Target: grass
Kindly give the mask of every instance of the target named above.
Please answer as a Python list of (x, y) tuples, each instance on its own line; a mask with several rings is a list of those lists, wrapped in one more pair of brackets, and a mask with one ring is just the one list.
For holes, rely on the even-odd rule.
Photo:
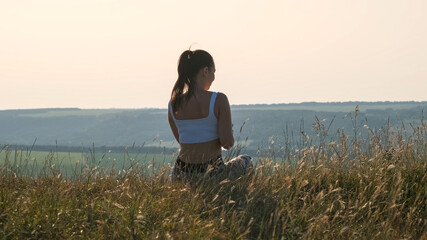
[(63, 177), (61, 171), (47, 161), (43, 169), (35, 176), (28, 176), (26, 172), (11, 163), (11, 153), (0, 169), (0, 239), (7, 239), (231, 239), (427, 239), (427, 149), (427, 127), (421, 119), (420, 125), (393, 129), (386, 126), (379, 130), (369, 130), (370, 136), (336, 134), (336, 138), (328, 138), (323, 122), (315, 122), (314, 129), (318, 134), (319, 141), (303, 140), (300, 150), (283, 148), (282, 160), (278, 162), (268, 157), (260, 159), (256, 167), (249, 173), (238, 178), (203, 178), (194, 183), (169, 182), (170, 166), (166, 165), (155, 170), (137, 162), (122, 171), (113, 171), (94, 165), (87, 164), (70, 179)]

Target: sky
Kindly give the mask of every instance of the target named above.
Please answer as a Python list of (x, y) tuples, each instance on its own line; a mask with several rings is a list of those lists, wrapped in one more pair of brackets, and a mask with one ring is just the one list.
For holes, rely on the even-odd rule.
[(207, 50), (214, 58), (216, 69), (216, 78), (210, 90), (224, 92), (228, 97), (230, 104), (237, 104), (357, 101), (427, 101), (427, 0), (324, 0), (274, 0), (160, 1), (130, 0), (0, 0), (0, 110), (15, 109), (70, 107), (87, 108), (166, 108), (174, 84), (177, 78), (177, 63), (180, 53), (190, 48)]

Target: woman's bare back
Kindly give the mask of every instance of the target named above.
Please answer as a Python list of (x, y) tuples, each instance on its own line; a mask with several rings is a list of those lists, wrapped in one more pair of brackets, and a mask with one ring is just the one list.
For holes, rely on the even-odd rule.
[[(179, 120), (187, 120), (198, 119), (208, 117), (210, 100), (213, 93), (208, 91), (201, 92), (200, 90), (200, 92), (196, 92), (185, 104), (185, 106), (181, 108), (177, 111), (174, 109), (175, 118)], [(218, 119), (217, 111), (215, 114)], [(215, 108), (214, 111), (215, 113)]]

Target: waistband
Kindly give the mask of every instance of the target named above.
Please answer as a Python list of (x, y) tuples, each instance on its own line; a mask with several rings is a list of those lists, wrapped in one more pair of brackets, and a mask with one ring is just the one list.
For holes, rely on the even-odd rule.
[(220, 165), (223, 164), (222, 156), (220, 155), (206, 163), (188, 163), (184, 162), (179, 158), (177, 158), (175, 165), (177, 167), (182, 171), (188, 173), (205, 173), (209, 165), (215, 167)]

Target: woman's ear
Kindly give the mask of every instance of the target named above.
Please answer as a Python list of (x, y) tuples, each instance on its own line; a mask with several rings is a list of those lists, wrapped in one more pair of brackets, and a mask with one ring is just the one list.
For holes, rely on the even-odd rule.
[(206, 77), (209, 73), (209, 67), (204, 67), (203, 69), (203, 73)]

